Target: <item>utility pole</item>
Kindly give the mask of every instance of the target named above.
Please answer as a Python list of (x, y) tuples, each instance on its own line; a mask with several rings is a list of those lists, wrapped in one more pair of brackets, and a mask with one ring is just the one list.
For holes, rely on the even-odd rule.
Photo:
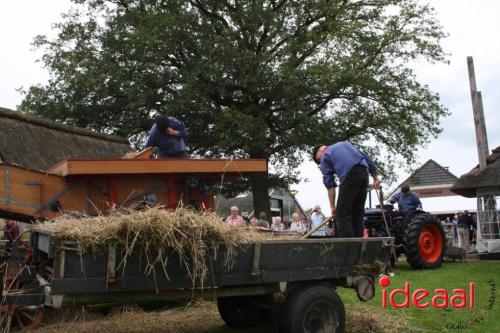
[(480, 169), (485, 168), (487, 164), (486, 160), (489, 152), (486, 129), (484, 115), (483, 105), (481, 92), (477, 90), (476, 82), (473, 59), (471, 56), (467, 56), (467, 62), (469, 75), (469, 79), (471, 98), (473, 111), (475, 130)]

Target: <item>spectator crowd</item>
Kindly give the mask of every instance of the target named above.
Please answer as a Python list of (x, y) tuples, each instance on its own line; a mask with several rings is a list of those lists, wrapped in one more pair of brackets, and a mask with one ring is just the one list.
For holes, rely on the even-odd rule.
[(463, 211), (458, 211), (452, 218), (448, 217), (441, 221), (446, 233), (448, 238), (452, 240), (452, 242), (462, 249), (467, 253), (475, 251), (476, 237), (476, 230), (477, 226), (476, 215), (471, 214), (469, 211), (465, 210)]
[[(237, 205), (230, 208), (230, 214), (222, 220), (227, 224), (236, 227), (240, 227), (251, 228), (259, 230), (266, 230), (274, 232), (291, 232), (300, 234), (304, 234), (313, 229), (321, 225), (327, 217), (322, 213), (320, 205), (316, 205), (309, 218), (296, 212), (289, 216), (276, 216), (271, 219), (272, 223), (269, 223), (266, 213), (264, 212), (259, 213), (257, 217), (248, 218), (247, 216), (240, 215)], [(317, 237), (334, 236), (334, 231), (332, 226), (327, 223), (313, 232), (311, 237)]]

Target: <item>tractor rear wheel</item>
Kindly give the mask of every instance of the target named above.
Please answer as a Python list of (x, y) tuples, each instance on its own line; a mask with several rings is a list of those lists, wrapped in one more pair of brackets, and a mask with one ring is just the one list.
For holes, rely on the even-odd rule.
[(414, 217), (407, 227), (404, 239), (405, 249), (407, 261), (413, 269), (433, 269), (441, 266), (445, 250), (445, 235), (440, 222), (431, 215), (427, 213), (422, 213)]

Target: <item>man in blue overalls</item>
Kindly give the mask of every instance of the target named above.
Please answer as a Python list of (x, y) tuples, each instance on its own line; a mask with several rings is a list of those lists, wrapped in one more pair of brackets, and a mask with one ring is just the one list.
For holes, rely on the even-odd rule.
[(416, 211), (422, 211), (422, 204), (416, 193), (410, 191), (410, 187), (406, 185), (401, 187), (401, 192), (397, 193), (388, 200), (391, 204), (398, 203), (399, 209), (402, 214), (406, 216), (408, 213), (412, 213)]
[[(323, 183), (328, 190), (328, 194), (332, 216), (336, 217), (337, 230), (336, 231), (336, 237), (344, 238), (353, 237), (363, 237), (364, 226), (363, 221), (365, 204), (369, 178), (368, 173), (373, 177), (373, 188), (379, 188), (380, 181), (377, 175), (377, 169), (372, 159), (365, 153), (361, 151), (348, 142), (342, 141), (329, 146), (321, 145), (314, 148), (313, 153), (313, 159), (316, 163), (320, 164), (320, 168), (323, 175)], [(335, 203), (337, 182), (335, 180), (335, 174), (340, 181), (338, 201)]]
[(187, 130), (182, 122), (175, 118), (163, 115), (158, 118), (156, 122), (152, 127), (149, 134), (145, 147), (154, 147), (158, 148), (157, 157), (162, 158), (171, 157), (186, 158), (190, 158), (185, 142), (188, 134)]

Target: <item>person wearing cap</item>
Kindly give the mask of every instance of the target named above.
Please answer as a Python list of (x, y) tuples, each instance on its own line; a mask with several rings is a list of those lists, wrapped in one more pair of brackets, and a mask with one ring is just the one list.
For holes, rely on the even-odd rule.
[[(371, 157), (350, 143), (345, 141), (341, 141), (331, 145), (318, 145), (313, 150), (313, 160), (320, 165), (320, 169), (323, 175), (323, 182), (328, 191), (328, 195), (332, 216), (336, 218), (337, 228), (336, 233), (336, 237), (344, 238), (355, 237), (363, 237), (364, 227), (363, 222), (365, 201), (366, 201), (369, 178), (369, 173), (373, 178), (373, 187), (378, 189), (380, 182), (377, 173), (377, 169)], [(337, 182), (334, 180), (336, 175), (340, 182), (338, 198), (335, 202)]]
[(401, 191), (392, 196), (388, 201), (390, 204), (398, 203), (399, 209), (402, 214), (406, 215), (409, 213), (422, 210), (422, 204), (420, 200), (415, 192), (411, 192), (409, 186), (405, 185), (406, 186), (402, 186)]
[(151, 128), (145, 147), (155, 147), (158, 149), (157, 154), (157, 158), (166, 158), (170, 157), (185, 158), (189, 158), (185, 141), (188, 135), (188, 131), (182, 122), (175, 118), (163, 115), (158, 117), (155, 123)]

